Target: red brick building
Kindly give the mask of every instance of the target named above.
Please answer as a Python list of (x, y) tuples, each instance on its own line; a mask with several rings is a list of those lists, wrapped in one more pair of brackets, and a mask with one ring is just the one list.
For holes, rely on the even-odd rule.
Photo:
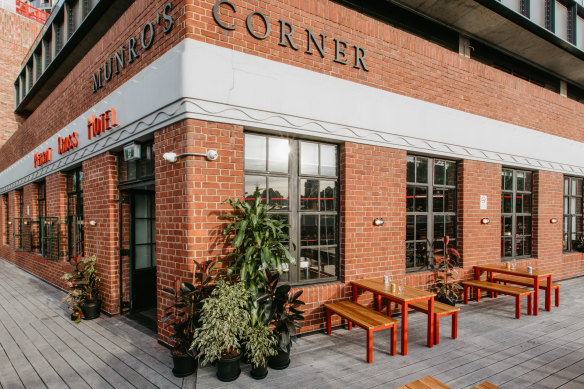
[[(69, 268), (68, 260), (78, 254), (97, 255), (102, 280), (103, 308), (110, 315), (156, 307), (159, 318), (168, 302), (160, 291), (178, 279), (191, 279), (194, 261), (222, 258), (227, 253), (221, 238), (224, 199), (250, 197), (258, 186), (269, 202), (283, 205), (279, 213), (289, 219), (296, 263), (283, 276), (295, 286), (303, 288), (308, 307), (304, 331), (323, 328), (323, 302), (349, 297), (350, 280), (386, 275), (414, 286), (429, 287), (433, 277), (427, 266), (433, 261), (428, 242), (449, 234), (462, 255), (462, 277), (471, 278), (473, 265), (514, 260), (553, 271), (555, 280), (584, 275), (584, 257), (575, 249), (582, 232), (582, 163), (584, 79), (580, 70), (584, 59), (584, 8), (575, 2), (463, 0), (450, 2), (372, 1), (365, 7), (349, 1), (105, 1), (66, 1), (56, 6), (14, 85), (19, 129), (0, 150), (1, 232), (0, 256), (62, 288), (59, 276)], [(217, 151), (217, 159), (204, 157), (208, 151)], [(160, 340), (166, 339), (165, 330), (159, 327)]]

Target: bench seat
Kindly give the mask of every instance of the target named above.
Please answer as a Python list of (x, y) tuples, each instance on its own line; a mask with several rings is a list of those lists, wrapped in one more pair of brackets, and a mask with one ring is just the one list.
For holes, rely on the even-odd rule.
[(431, 376), (427, 376), (423, 378), (409, 383), (403, 386), (396, 389), (452, 389), (451, 387), (444, 384)]
[(366, 330), (367, 334), (367, 362), (372, 364), (372, 351), (373, 347), (372, 340), (372, 336), (373, 332), (389, 328), (391, 329), (391, 355), (396, 355), (397, 325), (398, 321), (352, 301), (346, 300), (337, 302), (329, 303), (324, 304), (327, 316), (327, 333), (331, 335), (331, 314), (335, 313), (348, 321)]
[[(499, 282), (505, 285), (508, 283), (529, 287), (533, 287), (534, 284), (532, 280), (524, 277), (501, 274), (493, 277), (493, 282)], [(560, 288), (561, 284), (553, 282), (552, 283), (551, 289), (555, 291), (555, 306), (559, 306), (560, 298)], [(547, 289), (547, 280), (540, 280), (539, 287), (541, 289)]]
[[(457, 339), (457, 331), (458, 313), (460, 308), (443, 303), (434, 300), (434, 344), (439, 345), (439, 318), (445, 316), (452, 315), (452, 319), (451, 336), (453, 339)], [(417, 302), (409, 304), (412, 309), (428, 314), (428, 300)]]
[(501, 389), (501, 388), (487, 381), (477, 385), (470, 389)]
[(515, 317), (519, 319), (521, 315), (521, 302), (520, 298), (523, 296), (527, 296), (528, 300), (528, 315), (532, 315), (532, 301), (533, 291), (526, 289), (510, 286), (502, 285), (498, 283), (479, 280), (463, 281), (464, 293), (464, 303), (468, 305), (468, 299), (469, 289), (477, 289), (477, 302), (480, 302), (480, 297), (481, 289), (500, 294), (504, 294), (514, 296), (516, 300), (515, 307)]

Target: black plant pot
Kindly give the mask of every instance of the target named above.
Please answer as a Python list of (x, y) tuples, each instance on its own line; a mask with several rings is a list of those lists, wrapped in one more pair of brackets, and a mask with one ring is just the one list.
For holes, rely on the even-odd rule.
[(278, 354), (275, 356), (270, 357), (268, 360), (268, 364), (270, 368), (278, 370), (286, 369), (289, 365), (290, 363), (289, 352), (286, 352), (280, 349), (278, 349)]
[(223, 358), (218, 360), (217, 365), (217, 376), (219, 380), (225, 382), (229, 382), (233, 381), (238, 378), (241, 372), (240, 365), (241, 354), (231, 358)]
[(189, 354), (172, 354), (174, 366), (172, 372), (175, 377), (185, 377), (190, 375), (197, 371), (198, 366), (197, 359), (193, 356)]
[(81, 305), (81, 309), (84, 317), (83, 316), (84, 320), (89, 320), (94, 319), (100, 316), (101, 306), (101, 301), (99, 300), (89, 300), (87, 301)]
[(263, 379), (267, 376), (268, 372), (268, 370), (267, 365), (261, 365), (257, 367), (253, 367), (251, 370), (251, 374), (252, 378), (259, 380), (259, 379)]

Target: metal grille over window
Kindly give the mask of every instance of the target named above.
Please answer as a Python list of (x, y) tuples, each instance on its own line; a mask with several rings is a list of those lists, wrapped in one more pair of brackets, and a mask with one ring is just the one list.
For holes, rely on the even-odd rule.
[(575, 251), (577, 247), (579, 238), (582, 238), (583, 232), (583, 178), (568, 177), (564, 177), (564, 181), (563, 226), (563, 247), (564, 251)]
[(68, 214), (67, 220), (68, 236), (68, 246), (69, 258), (73, 258), (84, 253), (84, 239), (83, 216), (83, 173), (79, 168), (77, 170), (70, 172), (67, 177)]
[(28, 252), (32, 251), (32, 218), (14, 218), (14, 245), (15, 251), (21, 251)]
[(532, 173), (528, 171), (524, 171), (508, 169), (503, 169), (502, 174), (502, 234), (501, 255), (503, 260), (508, 260), (513, 258), (530, 257), (532, 250)]
[(455, 162), (446, 160), (417, 156), (407, 156), (406, 226), (406, 271), (421, 270), (433, 263), (432, 250), (444, 249), (442, 238), (446, 235), (450, 237), (450, 248), (456, 248), (456, 182), (457, 170)]
[(254, 134), (245, 134), (245, 201), (253, 201), (256, 188), (262, 189), (262, 201), (279, 206), (273, 212), (290, 224), (289, 236), (292, 243), (289, 248), (297, 262), (289, 268), (285, 268), (283, 279), (292, 283), (307, 283), (338, 279), (339, 254), (338, 243), (338, 147), (335, 145)]
[(55, 260), (59, 259), (60, 247), (60, 236), (59, 221), (57, 217), (40, 217), (41, 253), (44, 258)]

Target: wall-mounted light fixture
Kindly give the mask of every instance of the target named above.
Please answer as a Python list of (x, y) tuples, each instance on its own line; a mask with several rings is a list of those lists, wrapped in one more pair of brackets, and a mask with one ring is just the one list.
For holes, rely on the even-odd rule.
[(558, 219), (556, 218), (551, 218), (550, 221), (551, 224), (554, 224), (558, 223)]
[(485, 224), (485, 225), (490, 223), (490, 219), (488, 218), (482, 218), (481, 220), (481, 224)]
[(212, 161), (216, 160), (218, 158), (218, 154), (216, 150), (210, 150), (205, 153), (183, 153), (178, 155), (175, 153), (165, 153), (163, 154), (163, 158), (167, 161), (171, 163), (175, 163), (179, 157), (188, 156), (202, 156), (206, 157), (207, 160)]
[(384, 219), (382, 218), (375, 218), (373, 222), (374, 225), (377, 226), (382, 226), (384, 223)]
[(98, 223), (94, 220), (90, 220), (92, 221), (89, 221), (89, 225), (92, 226), (96, 226), (97, 224)]

